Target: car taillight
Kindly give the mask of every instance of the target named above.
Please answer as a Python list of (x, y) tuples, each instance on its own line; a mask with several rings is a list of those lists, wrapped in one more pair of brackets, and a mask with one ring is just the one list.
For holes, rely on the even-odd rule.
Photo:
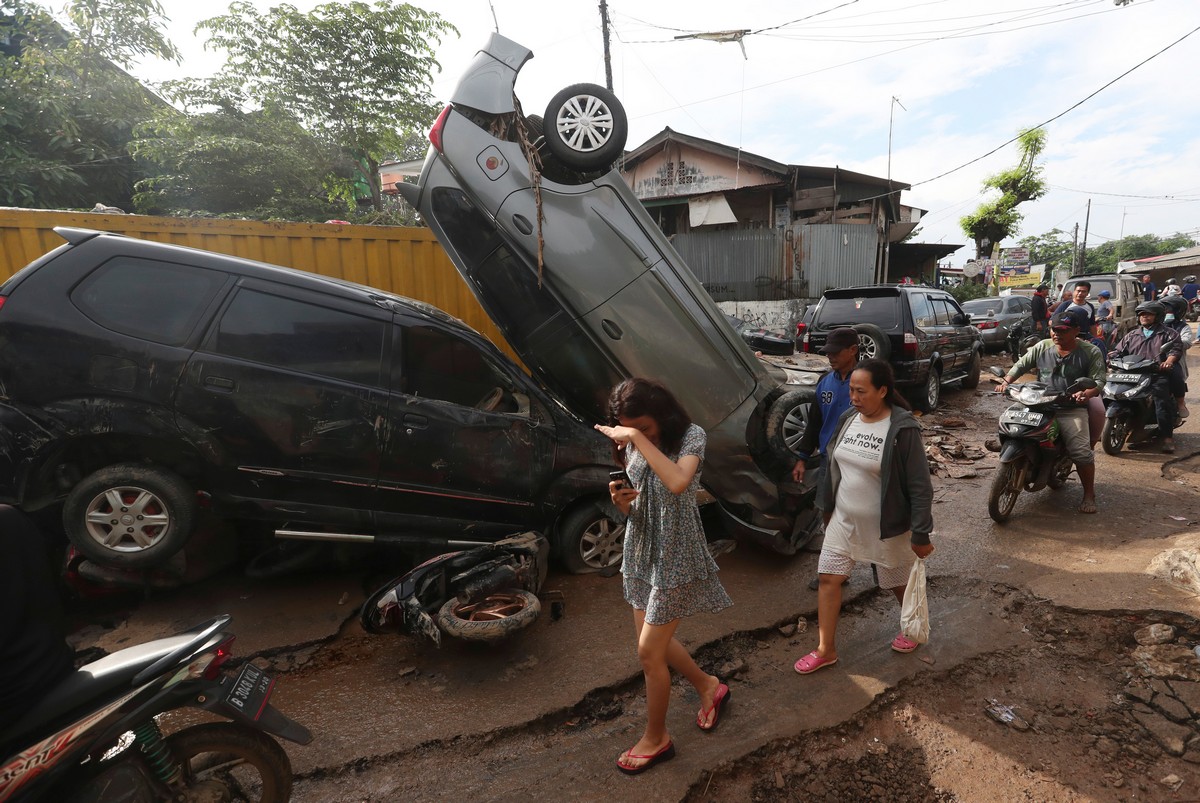
[(803, 322), (796, 322), (796, 337), (799, 338), (803, 336), (807, 328), (807, 324)]
[(0, 308), (1, 310), (3, 306), (6, 299), (6, 297), (2, 296), (0, 296)]
[(902, 352), (905, 358), (910, 359), (915, 359), (918, 355), (918, 341), (914, 334), (905, 331), (903, 338)]
[(442, 130), (449, 113), (452, 107), (448, 105), (441, 111), (429, 133), (429, 139), (434, 148), (440, 153), (443, 153), (442, 140)]
[(995, 321), (986, 321), (975, 325), (979, 330), (988, 330), (997, 328), (999, 324)]

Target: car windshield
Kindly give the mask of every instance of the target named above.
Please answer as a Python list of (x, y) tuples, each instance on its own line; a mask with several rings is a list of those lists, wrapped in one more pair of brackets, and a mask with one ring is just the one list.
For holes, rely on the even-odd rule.
[(826, 297), (819, 313), (820, 328), (825, 329), (864, 323), (873, 324), (883, 329), (891, 329), (898, 325), (898, 296), (893, 294), (883, 295), (848, 297)]
[(1002, 311), (1003, 301), (999, 299), (978, 299), (965, 302), (962, 305), (962, 310), (968, 314), (986, 316), (989, 312), (998, 314)]

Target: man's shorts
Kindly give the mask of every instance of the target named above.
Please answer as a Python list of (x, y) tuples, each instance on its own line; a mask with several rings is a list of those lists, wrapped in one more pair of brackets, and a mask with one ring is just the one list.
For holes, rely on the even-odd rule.
[(1060, 429), (1060, 435), (1071, 459), (1078, 465), (1085, 465), (1094, 463), (1094, 454), (1090, 443), (1088, 410), (1085, 408), (1060, 409), (1057, 413), (1057, 418)]

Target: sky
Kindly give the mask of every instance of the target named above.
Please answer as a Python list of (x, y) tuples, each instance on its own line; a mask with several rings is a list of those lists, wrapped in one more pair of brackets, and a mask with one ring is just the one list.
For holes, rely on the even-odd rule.
[[(668, 126), (675, 131), (720, 142), (779, 162), (844, 169), (887, 177), (913, 185), (901, 201), (927, 211), (917, 241), (968, 244), (948, 259), (958, 266), (975, 254), (957, 221), (988, 197), (981, 188), (985, 177), (1016, 165), (1020, 154), (1013, 140), (1021, 130), (1049, 121), (1043, 174), (1051, 189), (1043, 198), (1021, 205), (1024, 219), (1016, 238), (1078, 227), (1089, 248), (1131, 233), (1169, 236), (1180, 231), (1200, 241), (1200, 106), (1196, 89), (1200, 59), (1200, 3), (1195, 0), (1136, 0), (1120, 8), (1111, 0), (756, 0), (750, 4), (699, 0), (608, 0), (613, 86), (631, 121), (627, 148), (634, 148)], [(448, 98), (465, 66), (496, 29), (535, 53), (520, 74), (516, 90), (527, 113), (539, 113), (557, 90), (578, 82), (605, 83), (599, 0), (415, 0), (414, 5), (439, 14), (458, 28), (435, 47), (442, 70), (431, 89), (439, 102)], [(223, 13), (224, 4), (160, 0), (168, 18), (167, 34), (185, 56), (181, 65), (150, 60), (132, 71), (145, 82), (212, 75), (225, 59), (192, 33), (198, 21)], [(740, 44), (679, 37), (727, 30), (750, 30)], [(317, 5), (310, 0), (291, 0), (302, 11)], [(278, 3), (250, 0), (263, 11)]]

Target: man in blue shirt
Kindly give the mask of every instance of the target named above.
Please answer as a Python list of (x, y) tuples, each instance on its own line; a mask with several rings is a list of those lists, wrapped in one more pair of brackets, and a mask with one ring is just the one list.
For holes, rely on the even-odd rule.
[(834, 432), (839, 418), (850, 407), (849, 390), (849, 378), (858, 362), (858, 334), (853, 328), (843, 327), (831, 331), (822, 350), (829, 360), (832, 370), (819, 381), (816, 388), (816, 401), (811, 405), (807, 426), (797, 446), (799, 458), (791, 474), (795, 482), (802, 483), (804, 479), (807, 459), (820, 454), (823, 468), (828, 443)]
[(1156, 287), (1149, 274), (1144, 274), (1142, 277), (1142, 284), (1143, 300), (1148, 301), (1155, 300), (1157, 293)]
[(1190, 303), (1195, 301), (1200, 290), (1200, 284), (1197, 284), (1195, 275), (1189, 275), (1184, 278), (1184, 284), (1182, 287), (1182, 296)]

